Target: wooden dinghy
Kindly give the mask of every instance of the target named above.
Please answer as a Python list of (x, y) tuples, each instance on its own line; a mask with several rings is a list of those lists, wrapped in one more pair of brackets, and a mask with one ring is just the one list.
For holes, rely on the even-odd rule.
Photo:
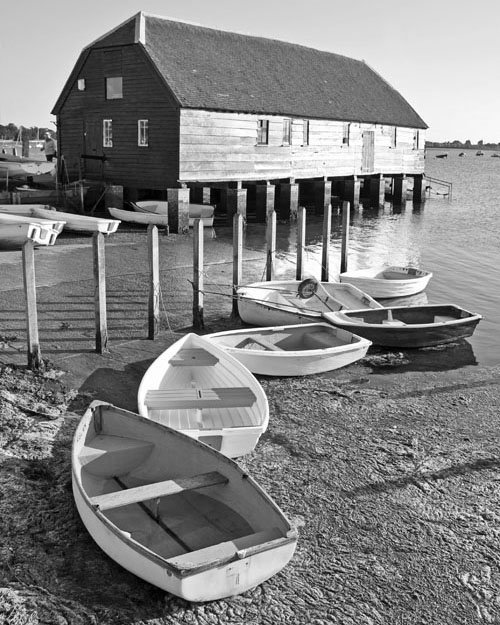
[(340, 281), (354, 285), (374, 298), (392, 298), (413, 295), (425, 290), (433, 274), (431, 272), (418, 269), (412, 267), (396, 266), (389, 266), (387, 267), (378, 267), (345, 272), (340, 274)]
[(311, 323), (276, 327), (248, 328), (206, 335), (204, 337), (222, 348), (241, 362), (253, 373), (272, 376), (300, 376), (320, 373), (346, 366), (364, 357), (372, 342), (326, 323)]
[(187, 600), (199, 602), (219, 599), (244, 592), (275, 575), (290, 561), (296, 546), (297, 534), (276, 504), (236, 463), (207, 446), (172, 429), (106, 403), (95, 401), (89, 406), (75, 432), (72, 451), (72, 478), (75, 503), (82, 520), (93, 539), (106, 554), (127, 570), (168, 592)]
[[(189, 203), (189, 226), (193, 227), (195, 219), (201, 219), (204, 227), (212, 227), (214, 219), (214, 207), (210, 205), (197, 204)], [(151, 200), (147, 201), (130, 202), (130, 204), (135, 211), (142, 213), (151, 213), (164, 215), (168, 215), (168, 202), (162, 201)]]
[(138, 409), (140, 414), (208, 444), (229, 457), (238, 457), (251, 452), (268, 425), (269, 411), (267, 398), (259, 382), (240, 362), (222, 349), (203, 337), (190, 333), (172, 345), (154, 361), (144, 375), (138, 390)]
[(166, 228), (168, 227), (168, 214), (158, 214), (150, 212), (141, 212), (134, 210), (127, 210), (110, 207), (107, 209), (113, 218), (121, 221), (148, 226), (150, 224)]
[(49, 205), (37, 204), (27, 204), (23, 205), (0, 205), (0, 213), (19, 215), (35, 218), (50, 219), (59, 219), (64, 220), (64, 230), (80, 232), (101, 232), (107, 235), (115, 233), (120, 223), (120, 220), (102, 218), (59, 211)]
[(237, 288), (238, 308), (241, 319), (248, 324), (260, 326), (289, 325), (322, 321), (322, 313), (343, 309), (378, 308), (382, 307), (374, 299), (357, 288), (349, 284), (333, 282), (324, 282), (320, 283), (313, 279), (307, 279), (303, 281), (272, 281), (254, 283)]
[(371, 340), (374, 344), (383, 346), (405, 348), (418, 348), (439, 345), (455, 341), (472, 335), (477, 325), (482, 318), (479, 314), (471, 313), (453, 304), (435, 305), (428, 305), (420, 306), (391, 307), (375, 310), (344, 311), (324, 314), (325, 319), (336, 326), (350, 331)]
[(43, 218), (32, 216), (26, 216), (17, 214), (13, 214), (9, 212), (4, 212), (0, 210), (0, 225), (16, 223), (25, 223), (38, 224), (52, 230), (55, 230), (58, 234), (62, 232), (65, 224), (65, 220)]
[(52, 229), (38, 224), (22, 222), (23, 223), (0, 224), (0, 250), (9, 250), (20, 249), (26, 241), (31, 240), (37, 246), (43, 246), (54, 245), (59, 233)]

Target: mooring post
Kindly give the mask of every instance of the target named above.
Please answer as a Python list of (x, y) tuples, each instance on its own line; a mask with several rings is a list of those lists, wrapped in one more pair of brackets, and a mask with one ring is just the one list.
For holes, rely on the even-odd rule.
[(244, 218), (241, 213), (236, 213), (233, 218), (233, 274), (232, 297), (232, 318), (239, 318), (237, 291), (237, 287), (241, 284), (242, 276), (242, 263), (243, 241), (243, 234)]
[(43, 365), (39, 342), (37, 317), (35, 272), (34, 261), (34, 244), (32, 240), (28, 240), (22, 246), (23, 276), (26, 302), (27, 328), (27, 337), (28, 367), (33, 370), (38, 369)]
[(305, 207), (299, 207), (298, 211), (297, 232), (297, 239), (296, 243), (297, 249), (296, 274), (296, 280), (303, 280), (303, 258), (305, 247), (306, 218), (306, 211)]
[(193, 326), (196, 330), (204, 328), (203, 311), (203, 292), (204, 286), (203, 282), (204, 262), (204, 250), (203, 227), (203, 223), (201, 219), (195, 219), (193, 226), (193, 236), (194, 238), (193, 245)]
[(266, 281), (270, 281), (273, 279), (276, 250), (276, 212), (272, 211), (267, 215), (266, 230)]
[(93, 235), (93, 262), (94, 284), (95, 314), (96, 342), (96, 352), (101, 354), (108, 351), (108, 336), (107, 325), (106, 302), (105, 265), (105, 257), (104, 234), (96, 231)]
[(322, 249), (321, 277), (321, 281), (328, 282), (329, 280), (329, 256), (331, 232), (331, 223), (332, 207), (330, 203), (325, 209), (324, 213), (323, 226)]
[(147, 230), (148, 238), (148, 253), (149, 275), (149, 288), (148, 311), (148, 339), (154, 340), (159, 331), (160, 311), (160, 291), (159, 266), (158, 227), (150, 223)]
[(342, 233), (341, 254), (341, 258), (340, 273), (347, 271), (348, 257), (349, 236), (350, 214), (350, 203), (345, 200), (342, 204)]

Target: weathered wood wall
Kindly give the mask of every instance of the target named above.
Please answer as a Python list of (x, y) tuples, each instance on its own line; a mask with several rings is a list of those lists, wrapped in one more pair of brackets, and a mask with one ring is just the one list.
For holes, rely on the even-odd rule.
[[(91, 133), (93, 128), (97, 144), (96, 155), (105, 155), (105, 162), (85, 160), (86, 168), (81, 173), (88, 176), (102, 177), (105, 182), (140, 188), (161, 189), (177, 186), (179, 154), (179, 110), (167, 87), (163, 83), (140, 47), (133, 44), (116, 48), (92, 48), (78, 74), (58, 117), (59, 149), (64, 158), (70, 177), (77, 177), (80, 172), (80, 155), (87, 151), (92, 140)], [(105, 99), (105, 77), (123, 76), (123, 98), (112, 100)], [(149, 119), (149, 147), (139, 147), (137, 137), (137, 123), (139, 119)], [(102, 119), (111, 119), (113, 127), (113, 147), (102, 147)], [(77, 86), (78, 77), (86, 80), (86, 91), (78, 91)], [(85, 141), (84, 135), (85, 129), (89, 133)]]
[[(348, 146), (342, 143), (344, 122), (309, 119), (309, 145), (303, 145), (303, 119), (292, 119), (292, 132), (291, 145), (283, 145), (283, 116), (258, 115), (182, 109), (180, 115), (180, 154), (179, 179), (184, 182), (206, 181), (269, 180), (292, 177), (300, 179), (327, 176), (343, 176), (379, 173), (389, 174), (396, 173), (418, 174), (424, 172), (424, 155), (425, 131), (419, 130), (419, 149), (414, 149), (414, 129), (397, 128), (397, 146), (392, 148), (392, 128), (373, 124), (351, 123)], [(374, 131), (374, 155), (373, 172), (362, 169), (363, 131)], [(269, 145), (257, 145), (257, 122), (260, 118), (269, 120)]]

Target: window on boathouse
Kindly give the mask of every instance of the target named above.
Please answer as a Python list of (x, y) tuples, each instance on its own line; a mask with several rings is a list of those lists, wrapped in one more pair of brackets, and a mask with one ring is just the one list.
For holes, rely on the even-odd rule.
[(343, 125), (343, 129), (342, 144), (345, 145), (349, 146), (350, 138), (350, 123), (344, 123)]
[(84, 91), (86, 87), (85, 79), (84, 78), (80, 78), (77, 82), (77, 87), (79, 91)]
[(123, 80), (121, 76), (117, 77), (109, 77), (105, 79), (106, 83), (106, 99), (110, 100), (113, 99), (119, 99), (123, 98)]
[(103, 147), (113, 147), (112, 124), (112, 119), (103, 119)]
[(267, 145), (269, 141), (269, 121), (267, 120), (259, 119), (257, 125), (257, 145)]
[(393, 127), (395, 128), (392, 128), (391, 145), (391, 147), (394, 147), (394, 149), (397, 145), (397, 127)]
[(283, 118), (283, 139), (282, 141), (283, 145), (290, 145), (291, 141), (291, 121), (289, 118), (285, 118), (284, 120)]
[(138, 146), (143, 147), (147, 147), (149, 144), (149, 120), (145, 119), (139, 119), (138, 122)]
[(418, 150), (419, 148), (420, 138), (420, 134), (418, 130), (416, 130), (414, 131), (413, 140), (413, 148), (414, 150)]
[(303, 120), (303, 139), (302, 143), (304, 147), (305, 146), (309, 145), (309, 120)]

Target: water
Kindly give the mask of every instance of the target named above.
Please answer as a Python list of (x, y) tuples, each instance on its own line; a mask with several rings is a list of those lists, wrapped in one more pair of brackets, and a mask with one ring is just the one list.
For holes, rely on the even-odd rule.
[[(475, 150), (468, 150), (466, 157), (458, 157), (460, 150), (447, 150), (448, 158), (436, 160), (435, 155), (445, 150), (427, 150), (426, 172), (429, 176), (453, 182), (452, 201), (440, 194), (446, 189), (436, 186), (431, 187), (431, 196), (422, 208), (414, 207), (410, 200), (403, 209), (395, 209), (388, 203), (381, 209), (363, 208), (359, 211), (351, 211), (351, 222), (348, 267), (353, 269), (382, 264), (413, 265), (432, 271), (434, 275), (420, 303), (442, 303), (453, 303), (484, 316), (473, 336), (466, 340), (464, 364), (494, 365), (500, 362), (500, 158), (491, 158), (492, 151), (481, 157), (475, 156)], [(276, 277), (294, 278), (296, 229), (295, 225), (279, 224), (277, 239), (278, 260), (276, 270)], [(307, 274), (320, 278), (322, 219), (308, 216), (305, 269)], [(340, 263), (341, 235), (341, 216), (333, 214), (330, 254), (330, 275), (334, 278), (338, 276)], [(247, 232), (245, 246), (255, 249), (264, 249), (263, 229), (252, 223)]]

